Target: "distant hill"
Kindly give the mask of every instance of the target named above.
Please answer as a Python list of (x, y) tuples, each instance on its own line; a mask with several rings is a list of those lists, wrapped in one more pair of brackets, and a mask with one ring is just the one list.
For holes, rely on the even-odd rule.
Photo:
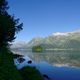
[(64, 33), (56, 32), (58, 33), (52, 33), (52, 34), (48, 36), (43, 38), (39, 37), (34, 38), (30, 41), (28, 43), (24, 43), (20, 44), (22, 43), (15, 44), (15, 47), (13, 44), (14, 48), (23, 48), (30, 49), (34, 46), (40, 45), (41, 46), (45, 49), (80, 49), (80, 30), (76, 30), (78, 31)]

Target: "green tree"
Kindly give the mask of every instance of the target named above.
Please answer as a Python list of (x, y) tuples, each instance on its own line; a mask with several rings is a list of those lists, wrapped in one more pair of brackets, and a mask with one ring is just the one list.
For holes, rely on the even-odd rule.
[(15, 19), (14, 16), (13, 16), (8, 13), (9, 5), (8, 7), (8, 2), (5, 0), (0, 0), (0, 47), (4, 45), (8, 46), (6, 45), (10, 44), (8, 43), (11, 42), (16, 38), (15, 35), (17, 33), (23, 29), (22, 26), (24, 25), (21, 23), (19, 23), (19, 19)]
[(33, 46), (32, 49), (33, 52), (42, 52), (43, 50), (42, 46), (38, 45), (40, 46)]
[(0, 80), (22, 80), (22, 78), (14, 64), (13, 59), (13, 53), (7, 48), (7, 44), (8, 46), (9, 42), (12, 42), (15, 38), (15, 37), (16, 32), (20, 32), (18, 31), (22, 30), (22, 24), (23, 23), (19, 24), (19, 19), (14, 19), (14, 16), (11, 16), (8, 12), (7, 10), (9, 9), (8, 4), (9, 3), (5, 0), (0, 0)]

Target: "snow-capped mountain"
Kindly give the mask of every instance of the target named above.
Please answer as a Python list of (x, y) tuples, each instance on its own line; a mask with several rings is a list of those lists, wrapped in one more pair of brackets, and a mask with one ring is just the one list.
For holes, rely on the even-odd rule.
[(80, 30), (78, 30), (76, 31), (63, 33), (59, 32), (53, 33), (52, 34), (48, 36), (43, 38), (39, 37), (34, 38), (27, 43), (23, 42), (21, 44), (21, 42), (17, 44), (14, 45), (16, 46), (12, 45), (15, 47), (20, 47), (20, 45), (22, 49), (23, 47), (26, 48), (32, 48), (33, 46), (40, 45), (45, 48), (72, 48), (70, 49), (75, 48), (80, 49)]

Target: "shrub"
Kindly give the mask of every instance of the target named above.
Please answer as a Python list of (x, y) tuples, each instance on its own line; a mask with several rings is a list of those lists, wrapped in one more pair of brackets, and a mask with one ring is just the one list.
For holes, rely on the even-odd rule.
[(27, 80), (25, 79), (30, 80), (43, 80), (43, 78), (39, 71), (34, 67), (25, 67), (20, 70), (20, 74), (21, 74), (24, 80)]

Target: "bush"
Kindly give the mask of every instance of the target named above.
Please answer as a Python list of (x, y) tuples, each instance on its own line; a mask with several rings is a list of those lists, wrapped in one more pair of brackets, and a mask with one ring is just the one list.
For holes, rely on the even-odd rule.
[(20, 74), (21, 74), (24, 80), (43, 80), (43, 78), (39, 71), (34, 67), (25, 67), (20, 70)]

